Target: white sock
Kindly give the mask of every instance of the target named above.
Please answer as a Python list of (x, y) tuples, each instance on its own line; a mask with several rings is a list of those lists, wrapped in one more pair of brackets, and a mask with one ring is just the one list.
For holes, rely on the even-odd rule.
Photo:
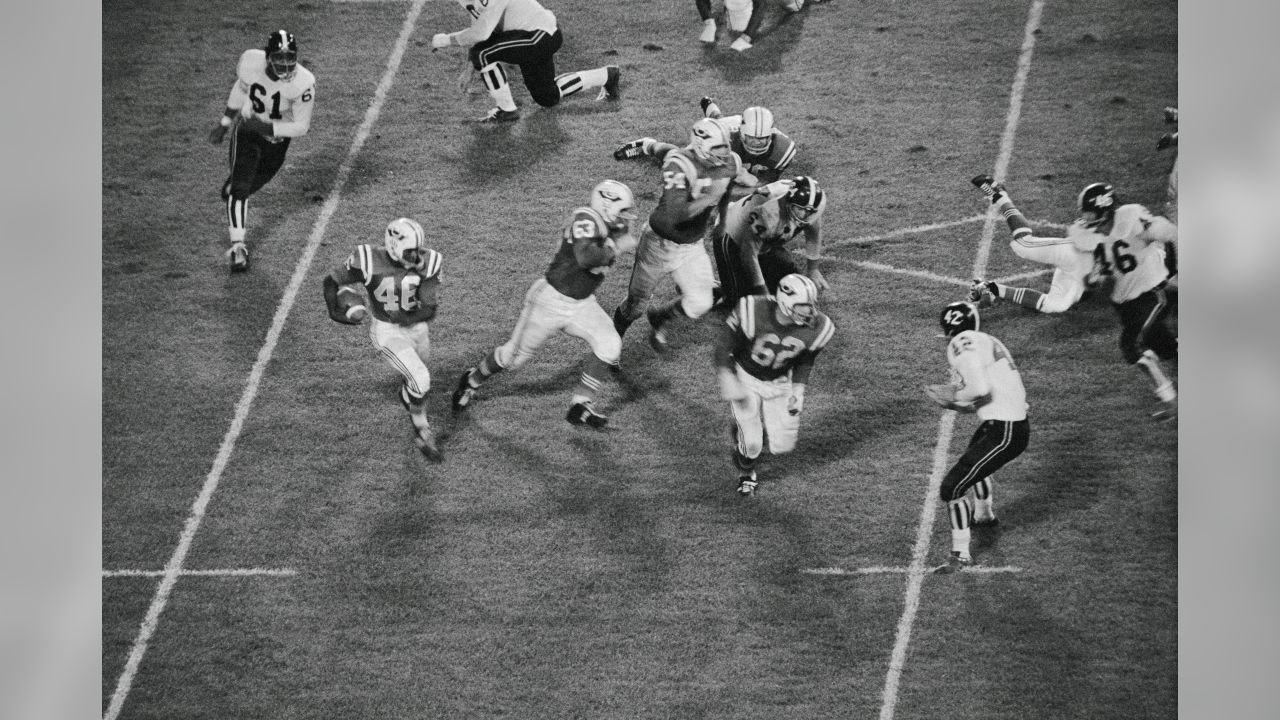
[(500, 109), (507, 111), (515, 111), (516, 107), (512, 95), (505, 71), (500, 64), (495, 62), (481, 68), (481, 75), (490, 95)]
[(952, 541), (952, 551), (960, 553), (962, 557), (966, 558), (970, 557), (970, 553), (969, 549), (970, 545), (971, 532), (969, 528), (957, 529), (951, 529)]

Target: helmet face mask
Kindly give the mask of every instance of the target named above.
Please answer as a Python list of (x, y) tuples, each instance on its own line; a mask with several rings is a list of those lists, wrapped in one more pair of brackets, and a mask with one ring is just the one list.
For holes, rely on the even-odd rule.
[(795, 324), (808, 326), (813, 323), (818, 314), (817, 301), (818, 290), (815, 283), (809, 278), (798, 273), (792, 273), (785, 276), (779, 281), (775, 299), (782, 314)]
[(425, 262), (426, 247), (424, 230), (417, 221), (407, 218), (399, 218), (389, 223), (384, 234), (384, 248), (393, 261), (408, 269), (421, 269)]
[(940, 316), (939, 321), (946, 338), (950, 338), (962, 332), (969, 330), (978, 331), (980, 324), (980, 319), (977, 306), (969, 302), (955, 302), (946, 306)]
[(703, 118), (693, 125), (690, 132), (690, 146), (698, 157), (714, 165), (724, 165), (730, 160), (731, 152), (728, 136), (723, 127), (713, 119)]
[(815, 180), (807, 176), (797, 176), (792, 181), (793, 185), (787, 196), (790, 215), (796, 222), (803, 226), (808, 226), (816, 215), (824, 200), (824, 193)]
[(291, 81), (296, 73), (297, 59), (297, 45), (296, 40), (292, 34), (284, 30), (278, 30), (269, 37), (265, 50), (268, 67), (276, 78), (282, 81)]
[(1088, 185), (1081, 192), (1078, 198), (1079, 219), (1086, 228), (1096, 228), (1108, 222), (1113, 218), (1118, 202), (1113, 185), (1099, 182)]
[(633, 220), (637, 217), (634, 211), (634, 199), (632, 191), (626, 184), (612, 180), (604, 180), (593, 189), (590, 200), (590, 207), (602, 216), (607, 224), (614, 225), (620, 220)]
[(774, 118), (772, 112), (766, 108), (759, 106), (752, 106), (743, 111), (740, 133), (744, 150), (753, 155), (758, 156), (766, 154), (772, 145), (774, 128)]

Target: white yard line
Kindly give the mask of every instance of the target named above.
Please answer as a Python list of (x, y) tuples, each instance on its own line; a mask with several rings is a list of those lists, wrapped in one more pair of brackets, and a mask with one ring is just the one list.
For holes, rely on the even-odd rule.
[[(898, 698), (898, 690), (915, 617), (918, 613), (926, 559), (928, 554), (938, 500), (937, 494), (945, 471), (956, 415), (953, 410), (942, 413), (933, 459), (933, 465), (925, 495), (909, 572), (903, 612), (900, 618), (883, 691), (879, 720), (893, 720)], [(1007, 170), (1020, 117), (1023, 96), (1029, 72), (1044, 0), (1036, 0), (1031, 4), (1024, 31), (1024, 37), (1011, 90), (1011, 98), (994, 174), (999, 181)], [(994, 230), (995, 212), (989, 212), (985, 218), (982, 235), (972, 277), (982, 277), (985, 272)]]
[(852, 244), (870, 242), (874, 242), (925, 232), (949, 228), (976, 222), (984, 219), (987, 215), (977, 215), (966, 218), (938, 223), (898, 229), (881, 234), (857, 237), (827, 242), (826, 247), (835, 247)]
[[(181, 570), (177, 573), (182, 576), (274, 576), (285, 577), (297, 575), (297, 571), (292, 569), (246, 568), (238, 568), (236, 569), (186, 570)], [(126, 569), (124, 570), (115, 570), (103, 571), (102, 576), (106, 578), (123, 577), (163, 577), (169, 570), (150, 570)]]
[(178, 578), (183, 574), (183, 566), (212, 496), (228, 463), (288, 317), (332, 216), (335, 212), (355, 159), (371, 132), (395, 77), (419, 15), (426, 0), (414, 0), (400, 31), (375, 94), (345, 158), (339, 167), (333, 185), (314, 225), (303, 253), (277, 308), (271, 325), (236, 406), (232, 422), (222, 442), (212, 467), (186, 521), (177, 546), (165, 567), (155, 594), (137, 635), (103, 720), (115, 720), (119, 715), (152, 637)]
[[(886, 566), (871, 566), (849, 570), (837, 567), (813, 568), (804, 569), (800, 572), (806, 574), (824, 576), (846, 576), (892, 574), (908, 574), (916, 571), (913, 567), (898, 566), (894, 567)], [(1010, 566), (973, 566), (963, 571), (972, 574), (994, 574), (1023, 572), (1021, 568)]]

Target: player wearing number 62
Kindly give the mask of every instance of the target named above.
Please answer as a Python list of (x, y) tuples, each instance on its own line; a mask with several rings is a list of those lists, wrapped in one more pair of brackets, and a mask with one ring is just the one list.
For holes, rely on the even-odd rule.
[(306, 135), (309, 130), (315, 95), (315, 79), (312, 73), (297, 62), (298, 46), (294, 35), (284, 30), (277, 30), (270, 35), (264, 49), (248, 49), (240, 56), (237, 78), (230, 91), (220, 123), (210, 133), (209, 142), (220, 145), (229, 127), (234, 128), (229, 153), (230, 176), (222, 184), (221, 197), (226, 206), (231, 247), (228, 253), (232, 272), (243, 272), (249, 268), (249, 255), (246, 243), (247, 200), (271, 180), (283, 164), (291, 139)]
[(717, 335), (714, 356), (722, 398), (730, 402), (734, 443), (733, 460), (738, 476), (737, 492), (743, 497), (753, 495), (757, 486), (756, 466), (767, 434), (770, 454), (778, 455), (789, 452), (795, 448), (807, 384), (816, 358), (835, 333), (834, 323), (817, 308), (818, 289), (810, 278), (794, 272), (781, 278), (775, 296), (749, 295), (740, 300)]
[(415, 444), (425, 457), (437, 462), (442, 460), (426, 412), (426, 397), (432, 378), (426, 364), (430, 348), (429, 323), (436, 316), (442, 259), (441, 253), (427, 247), (423, 228), (416, 220), (398, 217), (387, 225), (381, 247), (374, 243), (358, 245), (342, 265), (323, 279), (323, 292), (329, 315), (334, 321), (345, 324), (359, 324), (360, 320), (342, 306), (338, 290), (344, 285), (361, 285), (366, 290), (372, 316), (369, 333), (373, 344), (404, 380), (398, 397), (410, 415)]
[(594, 410), (593, 402), (611, 367), (618, 365), (622, 341), (594, 294), (618, 256), (635, 248), (637, 241), (631, 231), (630, 222), (635, 219), (633, 193), (626, 184), (607, 179), (593, 188), (588, 206), (575, 209), (547, 271), (532, 284), (526, 294), (519, 319), (508, 341), (487, 353), (479, 362), (462, 374), (451, 399), (455, 413), (469, 408), (482, 384), (501, 371), (520, 369), (553, 334), (562, 333), (585, 340), (592, 350), (586, 357), (578, 384), (574, 388), (566, 419), (570, 424), (604, 428), (608, 418)]
[(1141, 204), (1121, 204), (1113, 187), (1106, 183), (1093, 183), (1083, 189), (1078, 197), (1079, 219), (1068, 228), (1067, 235), (1077, 250), (1093, 254), (1095, 274), (1114, 279), (1110, 300), (1121, 321), (1120, 347), (1125, 360), (1139, 368), (1150, 380), (1160, 404), (1153, 417), (1160, 420), (1175, 418), (1177, 394), (1172, 380), (1164, 373), (1160, 360), (1177, 359), (1178, 343), (1176, 331), (1169, 327), (1168, 320), (1176, 301), (1176, 294), (1168, 292), (1167, 285), (1173, 270), (1167, 254), (1176, 248), (1177, 227), (1166, 218), (1154, 215)]

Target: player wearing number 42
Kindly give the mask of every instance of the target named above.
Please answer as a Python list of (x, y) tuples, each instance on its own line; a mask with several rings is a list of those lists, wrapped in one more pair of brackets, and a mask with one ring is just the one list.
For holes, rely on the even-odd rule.
[(994, 473), (1026, 450), (1030, 435), (1025, 388), (1011, 354), (1000, 340), (980, 330), (980, 318), (977, 306), (966, 301), (946, 305), (940, 316), (940, 324), (948, 341), (947, 352), (951, 383), (926, 386), (925, 392), (933, 401), (950, 410), (976, 413), (981, 421), (963, 454), (945, 475), (940, 488), (940, 498), (948, 507), (952, 539), (952, 550), (947, 564), (937, 568), (935, 572), (950, 573), (973, 565), (970, 549), (970, 527), (996, 526), (992, 496)]
[(516, 370), (525, 364), (539, 347), (558, 332), (585, 340), (591, 348), (572, 396), (566, 419), (570, 424), (604, 428), (608, 418), (594, 410), (593, 402), (611, 367), (618, 365), (622, 342), (607, 314), (597, 302), (594, 293), (619, 255), (633, 249), (637, 242), (631, 231), (630, 222), (635, 219), (633, 193), (626, 184), (606, 179), (592, 190), (588, 206), (577, 208), (562, 234), (557, 251), (544, 275), (536, 280), (527, 291), (519, 319), (508, 341), (488, 352), (480, 362), (463, 373), (452, 396), (452, 408), (458, 412), (470, 407), (481, 384), (503, 370)]
[(323, 292), (330, 319), (343, 324), (357, 325), (365, 316), (352, 301), (349, 287), (361, 286), (366, 290), (372, 317), (369, 332), (373, 345), (404, 379), (398, 397), (410, 416), (414, 443), (427, 459), (439, 462), (444, 458), (438, 449), (426, 411), (426, 396), (432, 382), (427, 363), (430, 349), (429, 324), (436, 316), (442, 257), (440, 253), (427, 247), (423, 228), (416, 220), (398, 217), (387, 225), (381, 247), (375, 243), (358, 245), (343, 264), (323, 279)]
[(722, 398), (730, 403), (732, 416), (733, 462), (738, 475), (737, 493), (748, 497), (755, 493), (758, 481), (756, 466), (767, 435), (769, 450), (773, 456), (790, 452), (796, 445), (808, 380), (817, 356), (835, 334), (834, 323), (817, 308), (818, 289), (812, 280), (797, 273), (782, 277), (775, 296), (751, 295), (741, 298), (716, 337), (714, 357)]
[(226, 208), (231, 246), (227, 253), (233, 273), (249, 269), (249, 254), (246, 242), (248, 199), (272, 179), (283, 164), (291, 139), (306, 135), (309, 130), (315, 95), (315, 79), (311, 72), (297, 62), (298, 46), (294, 35), (284, 30), (276, 30), (269, 37), (264, 49), (248, 49), (240, 56), (236, 81), (230, 90), (223, 117), (209, 135), (209, 141), (216, 145), (222, 142), (229, 128), (234, 128), (229, 153), (230, 176), (222, 184), (221, 196)]

